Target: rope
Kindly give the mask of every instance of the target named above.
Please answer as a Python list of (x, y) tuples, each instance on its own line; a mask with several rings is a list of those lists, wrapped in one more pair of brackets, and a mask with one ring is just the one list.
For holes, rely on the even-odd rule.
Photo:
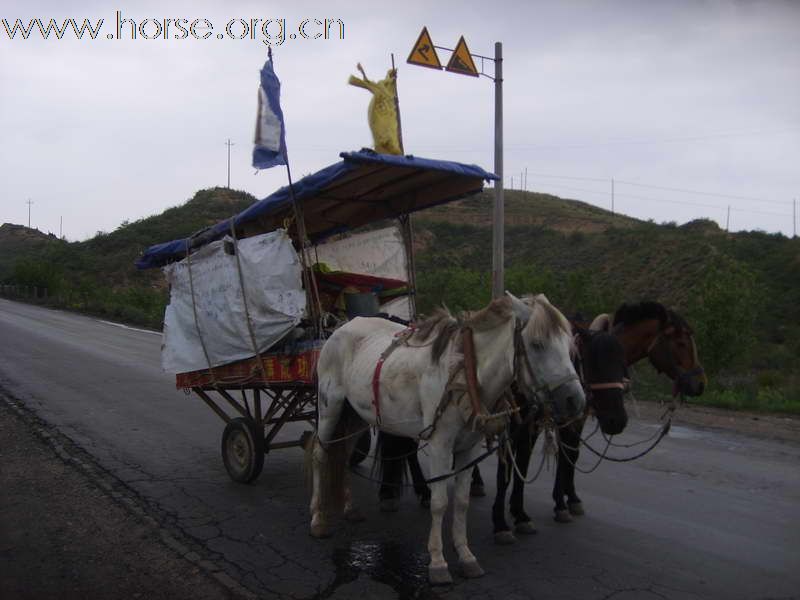
[(547, 457), (547, 446), (546, 444), (542, 451), (542, 458), (535, 474), (532, 478), (526, 479), (519, 468), (516, 461), (516, 457), (511, 447), (510, 440), (506, 440), (505, 451), (511, 466), (516, 474), (523, 483), (528, 484), (533, 483), (540, 475), (544, 467)]
[(612, 460), (606, 456), (609, 446), (608, 443), (602, 454), (600, 454), (589, 446), (582, 438), (580, 438), (581, 442), (595, 454), (599, 457), (597, 463), (589, 469), (584, 469), (578, 466), (576, 462), (570, 459), (570, 457), (566, 454), (565, 449), (577, 451), (580, 449), (578, 448), (574, 448), (561, 441), (560, 434), (558, 443), (561, 454), (574, 469), (583, 474), (590, 474), (596, 470), (604, 459)]

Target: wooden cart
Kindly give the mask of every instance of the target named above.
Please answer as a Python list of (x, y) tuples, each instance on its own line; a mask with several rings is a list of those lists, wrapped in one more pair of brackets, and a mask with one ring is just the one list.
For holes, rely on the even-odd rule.
[[(463, 198), (482, 191), (484, 181), (495, 180), (496, 176), (474, 165), (405, 156), (382, 155), (368, 150), (340, 154), (342, 160), (295, 183), (292, 188), (284, 187), (237, 215), (189, 238), (156, 245), (147, 250), (137, 262), (139, 268), (152, 268), (183, 259), (188, 249), (194, 250), (233, 231), (239, 239), (270, 231), (290, 223), (289, 232), (301, 252), (333, 235), (387, 219), (398, 219), (403, 236), (407, 265), (410, 314), (415, 316), (414, 287), (413, 234), (409, 214), (419, 210)], [(232, 480), (251, 483), (261, 473), (265, 454), (275, 449), (301, 446), (316, 424), (316, 365), (323, 342), (321, 336), (289, 350), (271, 352), (222, 366), (176, 375), (176, 386), (191, 392), (211, 408), (225, 423), (222, 439), (222, 455), (225, 466)], [(286, 423), (308, 422), (310, 429), (293, 441), (276, 441), (276, 437)], [(307, 239), (305, 248), (297, 240)]]

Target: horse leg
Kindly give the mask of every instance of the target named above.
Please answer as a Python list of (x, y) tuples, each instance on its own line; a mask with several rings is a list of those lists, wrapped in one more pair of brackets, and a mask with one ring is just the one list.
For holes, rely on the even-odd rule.
[(511, 467), (510, 462), (510, 457), (506, 455), (506, 461), (498, 460), (496, 484), (496, 496), (492, 508), (492, 515), (495, 543), (503, 545), (513, 544), (516, 540), (505, 519), (505, 499), (508, 486), (508, 472)]
[(524, 510), (524, 493), (525, 479), (527, 475), (533, 448), (538, 435), (538, 426), (531, 431), (527, 426), (523, 426), (515, 437), (514, 441), (516, 462), (520, 473), (514, 472), (514, 480), (510, 503), (510, 511), (515, 521), (515, 532), (520, 534), (527, 535), (536, 533), (536, 529), (532, 524), (531, 519)]
[(573, 430), (574, 436), (570, 444), (575, 450), (567, 450), (570, 452), (571, 466), (567, 474), (567, 480), (565, 483), (565, 490), (567, 497), (567, 506), (570, 514), (576, 516), (580, 516), (584, 514), (583, 505), (575, 490), (575, 469), (572, 465), (577, 464), (580, 451), (581, 436), (585, 421), (582, 420), (569, 428)]
[(486, 496), (484, 483), (482, 479), (478, 465), (475, 465), (472, 470), (471, 482), (470, 489), (470, 497), (482, 497)]
[(411, 474), (415, 492), (419, 499), (420, 505), (426, 508), (430, 506), (431, 498), (431, 490), (427, 484), (419, 462), (417, 454), (413, 453), (407, 457), (408, 465)]
[(310, 505), (311, 520), (310, 533), (314, 538), (322, 538), (329, 537), (331, 533), (328, 521), (327, 507), (323, 501), (323, 473), (327, 468), (327, 453), (315, 434), (307, 451), (307, 460), (310, 464), (312, 481), (312, 495)]
[(384, 432), (380, 432), (378, 446), (380, 457), (381, 483), (379, 491), (379, 504), (381, 512), (396, 512), (398, 508), (398, 498), (402, 490), (402, 479), (403, 461), (399, 459), (403, 452), (403, 438)]
[(572, 521), (567, 505), (564, 500), (569, 482), (574, 480), (575, 462), (577, 458), (577, 446), (579, 435), (575, 433), (573, 426), (569, 425), (561, 430), (559, 434), (559, 450), (558, 454), (556, 476), (553, 489), (554, 510), (555, 514), (554, 518), (557, 523), (568, 523)]
[(484, 571), (479, 565), (477, 560), (468, 547), (467, 534), (467, 514), (470, 498), (471, 475), (468, 470), (458, 471), (477, 457), (479, 446), (474, 447), (455, 456), (454, 467), (457, 473), (455, 479), (453, 521), (452, 532), (454, 546), (459, 558), (459, 567), (463, 576), (467, 578), (476, 578), (484, 575)]
[[(431, 527), (428, 544), (428, 550), (430, 555), (429, 572), (429, 580), (431, 584), (447, 584), (453, 581), (443, 554), (442, 529), (442, 523), (448, 500), (447, 495), (447, 480), (431, 482), (431, 502), (430, 506), (431, 516)], [(452, 458), (452, 453), (444, 447), (429, 445), (430, 473), (432, 477), (449, 474)]]

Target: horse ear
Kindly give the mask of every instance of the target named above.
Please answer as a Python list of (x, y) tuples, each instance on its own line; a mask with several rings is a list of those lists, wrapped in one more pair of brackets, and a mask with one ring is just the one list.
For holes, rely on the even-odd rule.
[(510, 299), (512, 308), (517, 319), (522, 322), (527, 322), (531, 314), (531, 308), (508, 291), (506, 291), (506, 296)]

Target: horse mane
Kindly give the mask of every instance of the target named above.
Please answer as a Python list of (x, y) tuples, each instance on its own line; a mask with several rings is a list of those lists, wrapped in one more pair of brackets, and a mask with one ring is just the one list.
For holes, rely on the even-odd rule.
[(508, 298), (502, 297), (491, 302), (487, 307), (475, 312), (462, 312), (458, 318), (454, 317), (447, 308), (437, 308), (430, 317), (417, 324), (415, 333), (409, 339), (418, 343), (424, 343), (433, 338), (431, 353), (433, 364), (437, 364), (452, 340), (456, 337), (456, 350), (460, 351), (461, 340), (456, 336), (462, 325), (467, 325), (477, 331), (483, 331), (490, 330), (508, 321), (513, 315), (512, 305)]
[(460, 325), (458, 321), (450, 312), (446, 307), (436, 308), (431, 316), (415, 325), (415, 331), (408, 340), (423, 344), (433, 337), (432, 348), (432, 360), (434, 364), (438, 364), (439, 360), (443, 354), (447, 346), (458, 330)]
[(683, 317), (672, 309), (667, 310), (668, 319), (668, 323), (676, 328), (679, 332), (685, 332), (690, 335), (693, 334), (693, 330), (684, 317)]
[(619, 326), (632, 325), (645, 320), (655, 319), (659, 321), (661, 330), (669, 323), (668, 311), (661, 303), (650, 301), (643, 301), (635, 304), (623, 303), (617, 310), (614, 315), (612, 322), (615, 327)]
[(563, 334), (571, 335), (571, 325), (564, 315), (556, 308), (552, 305), (544, 294), (524, 296), (521, 300), (532, 309), (531, 314), (525, 327), (525, 332), (530, 338), (543, 340), (550, 339), (558, 335)]

